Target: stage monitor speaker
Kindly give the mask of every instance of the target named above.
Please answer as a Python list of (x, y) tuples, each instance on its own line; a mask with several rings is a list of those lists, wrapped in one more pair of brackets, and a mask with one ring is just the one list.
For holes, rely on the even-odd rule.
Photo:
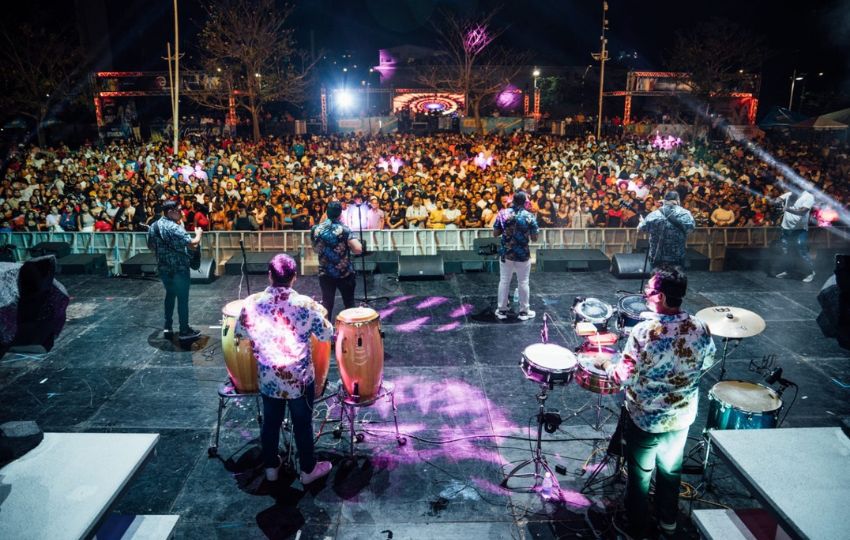
[(190, 270), (190, 281), (193, 283), (209, 284), (216, 278), (216, 263), (215, 259), (201, 257), (201, 267), (197, 270)]
[(422, 255), (418, 256), (399, 256), (398, 261), (398, 276), (399, 280), (441, 280), (445, 278), (445, 274), (444, 261), (442, 255)]
[(846, 349), (850, 349), (850, 255), (841, 255), (835, 256), (835, 273), (824, 283), (817, 297), (822, 310), (817, 318), (817, 322), (824, 336), (837, 338), (840, 346)]
[(56, 259), (52, 256), (45, 256), (31, 259), (23, 263), (0, 263), (0, 357), (12, 347), (18, 348), (33, 347), (49, 352), (65, 323), (69, 297), (65, 289), (54, 277), (56, 273)]
[[(268, 274), (268, 265), (272, 258), (282, 252), (272, 251), (246, 251), (245, 258), (247, 262), (246, 269), (248, 274)], [(225, 263), (224, 275), (240, 275), (243, 258), (241, 251), (236, 251)], [(295, 259), (299, 275), (301, 272), (301, 267), (300, 256), (298, 252), (288, 251), (283, 252)]]
[(30, 254), (34, 257), (38, 257), (52, 255), (59, 259), (71, 254), (71, 247), (69, 243), (65, 242), (41, 242), (29, 248)]
[(73, 254), (63, 257), (58, 260), (59, 272), (66, 275), (75, 274), (83, 274), (106, 275), (108, 271), (106, 256), (103, 254)]
[(15, 246), (11, 244), (6, 244), (0, 247), (0, 262), (17, 262), (17, 251)]
[(569, 249), (559, 248), (557, 249), (537, 249), (536, 257), (537, 270), (545, 272), (582, 271), (608, 271), (611, 263), (605, 253), (597, 249)]
[(129, 276), (152, 275), (157, 275), (157, 263), (155, 254), (151, 252), (145, 252), (137, 254), (121, 263), (121, 268), (122, 274)]
[(651, 270), (651, 266), (645, 254), (637, 253), (619, 253), (612, 256), (610, 272), (619, 279), (644, 279), (649, 277)]

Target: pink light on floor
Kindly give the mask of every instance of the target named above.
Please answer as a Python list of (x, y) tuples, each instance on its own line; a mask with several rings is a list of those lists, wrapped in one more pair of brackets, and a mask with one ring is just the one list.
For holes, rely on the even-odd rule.
[(459, 322), (455, 321), (450, 323), (445, 324), (438, 327), (433, 331), (437, 332), (447, 332), (458, 328), (461, 326)]
[(470, 304), (463, 304), (451, 311), (450, 315), (452, 318), (456, 318), (463, 317), (472, 313), (474, 306)]
[(415, 297), (412, 295), (404, 295), (395, 298), (388, 302), (388, 305), (392, 306), (405, 302)]
[(427, 298), (415, 306), (418, 310), (425, 309), (437, 306), (449, 301), (448, 298), (440, 296), (433, 296)]
[(396, 326), (396, 328), (399, 332), (408, 333), (414, 332), (418, 330), (424, 326), (426, 322), (430, 319), (430, 316), (425, 316), (407, 322)]
[(389, 307), (378, 312), (381, 319), (385, 319), (387, 318), (395, 312), (399, 308), (395, 307)]
[(558, 491), (554, 496), (558, 500), (569, 506), (577, 508), (587, 508), (591, 506), (591, 501), (580, 492), (567, 489), (560, 487)]

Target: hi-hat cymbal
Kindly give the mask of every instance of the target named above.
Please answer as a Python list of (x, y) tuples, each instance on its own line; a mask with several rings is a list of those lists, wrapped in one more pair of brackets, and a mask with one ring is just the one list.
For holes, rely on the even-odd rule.
[(737, 307), (725, 306), (714, 306), (699, 311), (695, 316), (707, 324), (712, 334), (720, 337), (737, 339), (755, 336), (761, 333), (766, 327), (765, 321), (757, 314), (751, 311)]

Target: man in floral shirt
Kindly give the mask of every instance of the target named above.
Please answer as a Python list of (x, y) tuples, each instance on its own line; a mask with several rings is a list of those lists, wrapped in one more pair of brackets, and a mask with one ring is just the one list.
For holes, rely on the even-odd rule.
[(597, 364), (616, 382), (626, 387), (625, 407), (628, 414), (624, 431), (628, 476), (625, 500), (627, 523), (615, 523), (626, 534), (641, 538), (647, 533), (649, 509), (648, 492), (653, 469), (657, 468), (655, 495), (659, 526), (667, 534), (675, 533), (682, 459), (689, 426), (694, 422), (697, 411), (699, 381), (703, 373), (714, 364), (715, 345), (706, 324), (680, 309), (687, 287), (686, 275), (674, 267), (663, 265), (656, 269), (645, 290), (646, 302), (651, 311), (645, 314), (648, 318), (634, 327), (623, 351), (622, 360), (615, 364), (605, 360)]
[(326, 214), (328, 219), (312, 228), (311, 235), (314, 251), (318, 254), (319, 264), (319, 281), (322, 292), (322, 304), (326, 310), (328, 319), (332, 320), (336, 291), (340, 291), (345, 309), (354, 307), (355, 273), (351, 258), (351, 253), (358, 254), (362, 251), (361, 243), (356, 239), (351, 237), (351, 230), (339, 220), (342, 213), (342, 205), (336, 201), (332, 201), (328, 206)]
[(506, 319), (508, 313), (510, 283), (515, 272), (517, 276), (519, 295), (519, 319), (524, 321), (532, 318), (537, 314), (529, 308), (529, 277), (531, 265), (529, 241), (537, 241), (539, 231), (535, 216), (525, 209), (527, 198), (525, 192), (519, 191), (514, 194), (512, 207), (500, 211), (494, 224), (494, 235), (500, 237), (500, 277), (498, 293), (498, 306), (495, 314), (498, 319)]
[(330, 462), (316, 462), (314, 455), (314, 437), (312, 427), (312, 411), (315, 391), (314, 380), (314, 367), (311, 360), (310, 341), (311, 334), (323, 341), (331, 341), (334, 329), (326, 317), (324, 308), (312, 299), (296, 292), (292, 288), (296, 275), (296, 262), (286, 254), (278, 254), (269, 263), (269, 286), (262, 292), (246, 297), (235, 334), (249, 336), (257, 360), (260, 391), (263, 401), (263, 421), (261, 431), (261, 444), (266, 476), (269, 481), (277, 480), (280, 463), (278, 449), (280, 428), (288, 405), (293, 424), (293, 430), (298, 453), (302, 484), (307, 484), (327, 474), (331, 468)]

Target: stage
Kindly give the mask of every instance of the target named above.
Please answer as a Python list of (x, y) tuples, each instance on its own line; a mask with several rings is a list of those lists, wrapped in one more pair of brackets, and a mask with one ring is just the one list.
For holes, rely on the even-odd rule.
[[(616, 305), (618, 290), (636, 291), (640, 280), (617, 280), (607, 273), (531, 273), (533, 321), (497, 320), (493, 315), (498, 275), (482, 273), (451, 275), (444, 281), (399, 281), (389, 274), (369, 277), (369, 294), (390, 297), (374, 305), (382, 316), (386, 356), (384, 378), (394, 384), (400, 430), (408, 442), (400, 447), (396, 441), (388, 399), (358, 411), (358, 427), (365, 439), (355, 445), (356, 462), (342, 462), (348, 451), (348, 433), (334, 437), (339, 411), (332, 398), (316, 405), (319, 454), (335, 462), (330, 476), (304, 490), (293, 475), (282, 475), (276, 486), (262, 480), (256, 413), (252, 399), (232, 403), (225, 412), (218, 457), (207, 457), (216, 422), (219, 386), (226, 378), (220, 342), (221, 308), (239, 295), (240, 276), (224, 276), (207, 285), (191, 285), (190, 321), (204, 336), (186, 348), (161, 337), (163, 287), (158, 280), (59, 275), (72, 297), (65, 328), (53, 351), (46, 355), (8, 354), (0, 360), (0, 389), (4, 399), (0, 421), (32, 419), (49, 432), (153, 432), (161, 434), (154, 454), (112, 510), (125, 514), (179, 514), (176, 538), (295, 538), (300, 529), (302, 538), (442, 538), (615, 538), (609, 514), (622, 497), (622, 481), (580, 493), (589, 472), (605, 453), (606, 442), (595, 440), (611, 432), (617, 418), (587, 410), (576, 417), (572, 413), (598, 396), (573, 383), (553, 388), (545, 407), (558, 410), (564, 421), (555, 433), (544, 433), (543, 448), (551, 467), (563, 466), (556, 476), (562, 490), (561, 501), (544, 503), (539, 494), (501, 488), (500, 483), (515, 463), (530, 458), (539, 387), (524, 378), (519, 366), (522, 350), (539, 341), (543, 314), (550, 315), (549, 342), (573, 349), (578, 343), (569, 319), (574, 296), (589, 296)], [(814, 319), (820, 310), (815, 297), (827, 276), (819, 274), (812, 283), (778, 279), (756, 272), (693, 272), (684, 308), (693, 313), (713, 305), (731, 305), (754, 311), (767, 322), (763, 334), (743, 340), (729, 355), (727, 378), (763, 382), (763, 376), (748, 370), (749, 363), (771, 353), (800, 391), (783, 427), (820, 427), (850, 425), (850, 353), (822, 335)], [(718, 459), (712, 488), (693, 502), (693, 508), (753, 508), (759, 505)], [(719, 367), (702, 379), (699, 417), (691, 429), (692, 447), (704, 428), (710, 388), (718, 381)], [(697, 537), (687, 513), (692, 503), (682, 499), (679, 538)], [(317, 277), (299, 277), (295, 290), (319, 297)], [(249, 276), (252, 292), (265, 286), (264, 276)], [(512, 479), (510, 487), (529, 486), (531, 478)], [(693, 487), (701, 482), (698, 474), (683, 477)], [(601, 403), (616, 410), (615, 399), (605, 396)], [(330, 378), (332, 385), (339, 379), (333, 363)], [(784, 415), (794, 393), (786, 391)], [(761, 448), (765, 460), (770, 460), (771, 448)]]

